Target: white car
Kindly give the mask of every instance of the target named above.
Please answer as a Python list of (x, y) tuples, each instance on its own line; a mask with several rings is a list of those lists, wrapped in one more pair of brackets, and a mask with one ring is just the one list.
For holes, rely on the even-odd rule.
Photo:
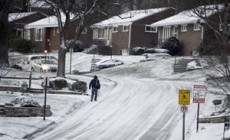
[(44, 55), (38, 55), (34, 54), (36, 55), (29, 55), (25, 56), (22, 60), (22, 63), (26, 65), (26, 64), (30, 64), (32, 62), (30, 61), (42, 59), (48, 59), (46, 60), (51, 59), (52, 59), (56, 61), (57, 61), (59, 60), (55, 57), (51, 55), (46, 55), (48, 56)]
[(143, 53), (145, 54), (141, 54), (145, 57), (139, 61), (142, 61), (140, 62), (150, 61), (158, 59), (164, 59), (172, 57), (172, 56), (167, 53)]
[(31, 61), (31, 69), (35, 71), (48, 72), (48, 71), (52, 72), (56, 72), (57, 71), (57, 67), (58, 67), (57, 61), (56, 61), (52, 59), (38, 59)]
[(101, 60), (95, 63), (95, 66), (97, 70), (101, 70), (102, 69), (116, 66), (124, 64), (123, 61), (116, 59), (104, 59), (102, 60)]
[(37, 62), (43, 59), (43, 60), (47, 59), (45, 60), (52, 60), (57, 62), (58, 60), (57, 58), (51, 55), (45, 55), (36, 54), (32, 55), (28, 55), (24, 56), (18, 60), (17, 65), (21, 66), (23, 70), (27, 70), (30, 71), (33, 66), (32, 67), (32, 63), (36, 61)]

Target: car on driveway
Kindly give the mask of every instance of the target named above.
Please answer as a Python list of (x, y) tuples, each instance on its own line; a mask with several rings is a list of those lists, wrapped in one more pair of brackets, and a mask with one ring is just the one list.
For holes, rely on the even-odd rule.
[(95, 67), (98, 71), (99, 70), (112, 67), (124, 64), (123, 61), (116, 59), (103, 59), (95, 63)]
[(139, 61), (142, 61), (140, 62), (151, 61), (159, 59), (163, 59), (170, 58), (172, 57), (170, 54), (166, 53), (143, 53), (145, 54), (141, 54), (145, 57)]
[(52, 60), (57, 62), (58, 60), (55, 56), (49, 55), (33, 54), (32, 55), (28, 55), (24, 56), (18, 60), (16, 64), (22, 68), (23, 70), (27, 70), (30, 71), (32, 67), (32, 63), (37, 62), (39, 62), (41, 60), (46, 60), (44, 59), (48, 60)]
[(55, 57), (51, 55), (46, 55), (48, 56), (44, 55), (38, 55), (34, 54), (36, 55), (28, 55), (23, 58), (22, 61), (23, 64), (29, 64), (32, 62), (30, 61), (42, 59), (48, 59), (46, 60), (51, 59), (52, 59), (56, 61), (57, 61), (59, 60)]
[(37, 59), (32, 61), (31, 62), (31, 66), (32, 70), (36, 71), (47, 72), (55, 72), (57, 71), (57, 67), (58, 67), (57, 61), (56, 61), (52, 59)]

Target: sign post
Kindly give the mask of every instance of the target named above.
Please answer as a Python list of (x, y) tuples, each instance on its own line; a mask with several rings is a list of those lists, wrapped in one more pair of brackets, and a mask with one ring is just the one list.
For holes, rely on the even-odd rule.
[(190, 103), (190, 90), (179, 90), (179, 104), (182, 105), (189, 105)]
[(186, 105), (189, 105), (190, 103), (190, 90), (179, 90), (179, 100), (178, 100), (180, 105), (183, 105), (181, 106), (181, 110), (183, 113), (183, 122), (182, 127), (183, 125), (182, 132), (182, 140), (185, 140), (185, 111), (186, 113), (188, 109)]
[(45, 120), (46, 112), (46, 107), (47, 93), (47, 85), (49, 84), (49, 80), (47, 76), (46, 76), (43, 83), (44, 83), (44, 104), (43, 108), (44, 106), (43, 115), (43, 120)]
[(193, 88), (193, 103), (198, 103), (197, 110), (197, 125), (196, 130), (197, 128), (197, 132), (198, 134), (199, 126), (199, 117), (200, 103), (205, 103), (206, 90), (206, 86), (204, 85), (194, 85)]

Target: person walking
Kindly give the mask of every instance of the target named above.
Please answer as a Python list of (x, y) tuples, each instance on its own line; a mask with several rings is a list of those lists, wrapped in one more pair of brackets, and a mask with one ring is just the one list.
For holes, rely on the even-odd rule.
[(94, 101), (97, 101), (97, 95), (98, 91), (100, 88), (100, 82), (96, 75), (95, 75), (93, 79), (90, 81), (89, 88), (90, 90), (92, 87), (91, 94), (91, 100), (92, 102), (94, 98)]

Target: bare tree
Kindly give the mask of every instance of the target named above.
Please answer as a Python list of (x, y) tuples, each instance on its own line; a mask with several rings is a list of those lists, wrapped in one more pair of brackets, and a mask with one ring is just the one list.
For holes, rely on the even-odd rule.
[[(61, 77), (65, 77), (65, 64), (66, 54), (67, 52), (70, 48), (79, 38), (81, 34), (81, 33), (85, 27), (89, 26), (90, 23), (93, 23), (92, 20), (98, 20), (100, 16), (107, 16), (115, 11), (116, 11), (117, 5), (123, 4), (122, 3), (126, 0), (72, 0), (39, 0), (41, 1), (45, 1), (54, 11), (58, 20), (58, 25), (60, 33), (60, 41), (61, 43), (58, 52), (58, 67), (57, 76)], [(67, 31), (70, 25), (70, 22), (74, 20), (78, 20), (78, 23), (76, 32), (74, 37), (72, 41), (67, 43), (67, 36), (66, 38)]]
[(1, 48), (0, 55), (0, 65), (8, 65), (9, 61), (8, 63), (8, 48), (7, 44), (8, 36), (8, 13), (10, 5), (13, 0), (0, 0), (0, 50)]
[[(229, 56), (230, 52), (230, 4), (229, 0), (215, 1), (211, 0), (211, 1), (206, 0), (208, 1), (201, 1), (204, 6), (197, 8), (195, 8), (194, 11), (196, 14), (198, 16), (204, 21), (205, 25), (207, 28), (204, 32), (204, 34), (208, 34), (208, 38), (204, 38), (202, 45), (201, 43), (200, 53), (203, 55), (208, 55), (208, 56), (212, 55), (207, 60), (212, 68), (219, 73), (219, 76), (217, 77), (212, 74), (208, 73), (206, 73), (209, 77), (210, 81), (216, 86), (220, 88), (229, 96), (230, 94), (230, 60)], [(216, 13), (212, 16), (207, 17), (206, 16), (211, 13)]]

